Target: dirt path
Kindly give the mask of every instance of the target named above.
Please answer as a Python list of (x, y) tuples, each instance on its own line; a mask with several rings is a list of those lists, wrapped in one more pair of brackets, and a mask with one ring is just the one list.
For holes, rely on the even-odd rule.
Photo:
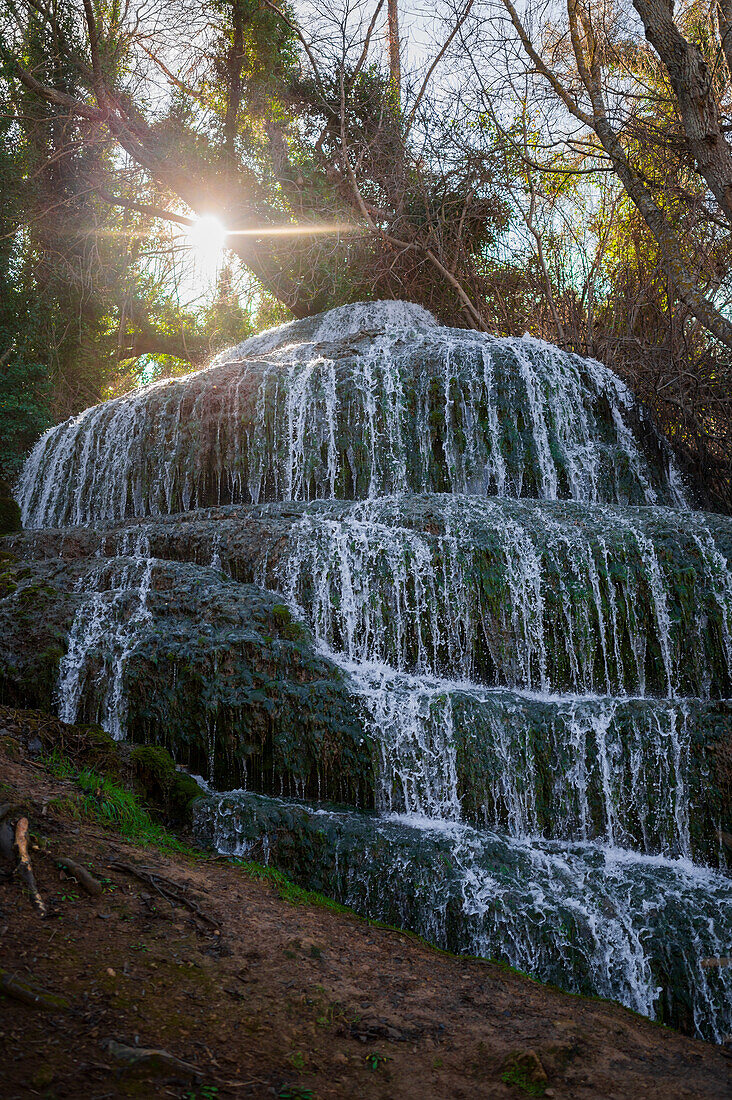
[[(353, 915), (283, 901), (276, 888), (225, 862), (168, 855), (124, 842), (117, 834), (57, 814), (48, 801), (68, 793), (71, 781), (57, 780), (6, 737), (0, 739), (0, 803), (17, 800), (28, 810), (32, 830), (50, 852), (31, 851), (40, 891), (55, 913), (42, 921), (15, 876), (0, 879), (0, 968), (68, 999), (69, 1009), (44, 1011), (0, 995), (0, 1096), (5, 1100), (35, 1096), (50, 1098), (175, 1097), (203, 1100), (226, 1098), (441, 1100), (523, 1096), (637, 1098), (724, 1097), (730, 1095), (730, 1054), (657, 1026), (613, 1004), (565, 995), (495, 965), (441, 954), (412, 937), (368, 925)], [(177, 884), (209, 920), (162, 897), (154, 887), (109, 864), (117, 860), (147, 867)], [(101, 898), (92, 898), (60, 872), (51, 854), (68, 854), (108, 880)], [(161, 1049), (198, 1069), (197, 1075), (152, 1055), (134, 1064), (134, 1047)], [(508, 1070), (524, 1087), (501, 1080)]]

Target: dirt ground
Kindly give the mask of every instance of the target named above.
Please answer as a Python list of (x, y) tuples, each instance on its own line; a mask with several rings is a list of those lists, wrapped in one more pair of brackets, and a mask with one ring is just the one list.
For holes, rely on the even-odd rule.
[[(411, 937), (326, 908), (291, 904), (271, 885), (222, 860), (170, 854), (129, 844), (113, 832), (59, 815), (47, 803), (71, 788), (5, 737), (0, 748), (0, 802), (21, 801), (40, 848), (31, 852), (39, 889), (52, 911), (45, 920), (36, 913), (15, 872), (0, 878), (0, 969), (68, 1000), (68, 1008), (44, 1010), (0, 994), (0, 1096), (60, 1098), (173, 1097), (200, 1100), (226, 1098), (442, 1100), (542, 1095), (559, 1098), (668, 1098), (730, 1096), (731, 1053), (661, 1028), (612, 1003), (566, 995), (494, 964), (446, 955)], [(110, 864), (117, 860), (148, 869), (178, 885), (190, 906), (170, 903), (150, 884)], [(99, 899), (90, 896), (56, 866), (58, 855), (70, 856), (107, 881)], [(139, 1053), (148, 1047), (164, 1051), (188, 1065), (176, 1066), (165, 1056)]]

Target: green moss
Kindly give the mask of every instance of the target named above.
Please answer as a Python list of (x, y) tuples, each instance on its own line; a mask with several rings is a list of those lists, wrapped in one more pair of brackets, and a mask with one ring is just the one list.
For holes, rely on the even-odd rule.
[(179, 823), (190, 822), (192, 802), (203, 793), (194, 779), (189, 774), (178, 772), (172, 757), (166, 749), (156, 746), (137, 746), (131, 752), (130, 761), (138, 790), (143, 798), (162, 805), (168, 817)]
[(507, 1067), (501, 1075), (501, 1079), (504, 1083), (515, 1086), (528, 1095), (540, 1097), (545, 1095), (547, 1084), (545, 1079), (536, 1079), (534, 1072), (531, 1067), (520, 1062), (518, 1057)]
[(21, 590), (18, 595), (18, 601), (23, 607), (36, 605), (44, 599), (57, 594), (57, 589), (46, 582), (26, 584)]
[(79, 744), (77, 751), (77, 761), (108, 777), (118, 779), (122, 776), (125, 766), (120, 746), (108, 733), (99, 726), (93, 725), (73, 727), (78, 732)]
[(3, 493), (0, 487), (0, 536), (20, 531), (22, 527), (20, 510), (17, 504), (9, 494)]
[(6, 570), (0, 574), (0, 598), (4, 598), (10, 595), (16, 591), (18, 587), (12, 571)]
[(137, 746), (132, 750), (130, 758), (137, 781), (145, 788), (163, 791), (169, 786), (175, 773), (175, 766), (169, 751), (155, 746)]
[(276, 604), (271, 609), (271, 615), (275, 622), (275, 627), (279, 635), (284, 638), (291, 641), (297, 641), (302, 640), (308, 637), (308, 630), (301, 624), (292, 619), (291, 612), (287, 606), (280, 604)]
[(41, 652), (39, 658), (41, 662), (56, 669), (64, 654), (64, 649), (59, 643), (53, 643)]

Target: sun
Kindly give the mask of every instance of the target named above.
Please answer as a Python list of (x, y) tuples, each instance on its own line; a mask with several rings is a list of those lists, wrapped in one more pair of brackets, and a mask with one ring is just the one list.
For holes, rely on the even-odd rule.
[(225, 246), (226, 230), (221, 221), (215, 215), (203, 215), (195, 220), (188, 230), (188, 241), (195, 254), (196, 261), (204, 267), (209, 267), (218, 263)]

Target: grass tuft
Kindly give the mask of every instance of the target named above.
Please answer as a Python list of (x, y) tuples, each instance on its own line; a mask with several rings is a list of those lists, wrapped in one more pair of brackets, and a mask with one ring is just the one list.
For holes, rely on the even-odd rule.
[(249, 862), (233, 856), (230, 862), (256, 881), (266, 881), (276, 888), (279, 897), (293, 905), (301, 906), (306, 905), (326, 908), (336, 912), (352, 914), (352, 910), (317, 892), (305, 889), (292, 882), (280, 870), (253, 862)]
[(513, 1064), (504, 1071), (501, 1076), (501, 1080), (506, 1084), (515, 1086), (530, 1096), (543, 1097), (546, 1091), (546, 1083), (534, 1079), (529, 1071), (521, 1065)]
[(186, 847), (151, 817), (134, 792), (125, 788), (112, 778), (102, 775), (91, 769), (77, 769), (70, 760), (55, 748), (45, 757), (45, 763), (56, 777), (72, 780), (79, 788), (81, 793), (78, 797), (54, 800), (55, 808), (76, 817), (94, 821), (121, 834), (125, 838), (147, 845), (153, 845), (173, 851), (187, 851)]

